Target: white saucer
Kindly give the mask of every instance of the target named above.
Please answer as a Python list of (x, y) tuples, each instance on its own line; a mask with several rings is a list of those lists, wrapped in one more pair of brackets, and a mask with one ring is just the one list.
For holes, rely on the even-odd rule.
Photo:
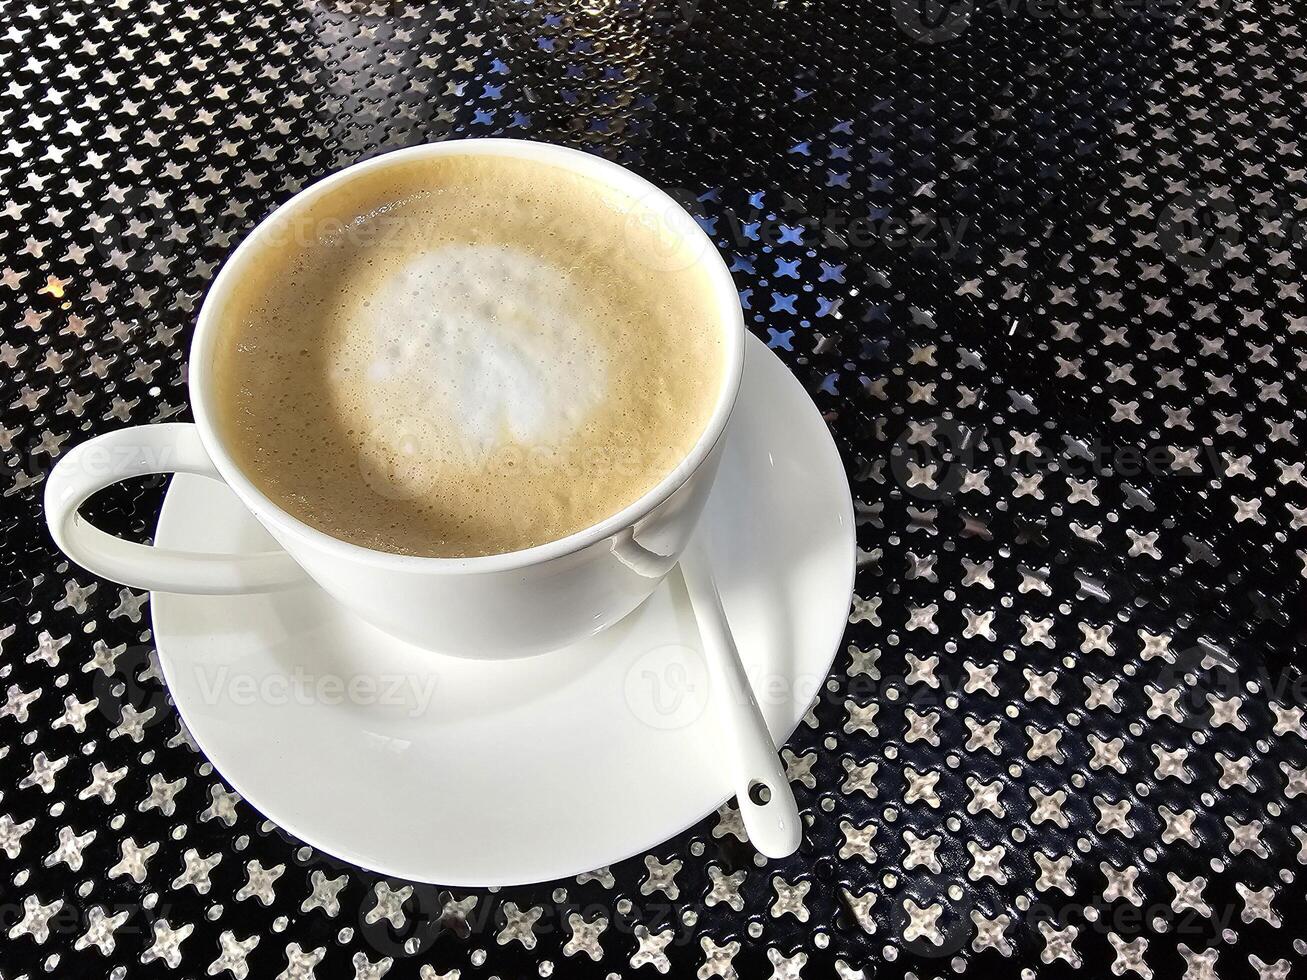
[[(616, 627), (573, 648), (529, 659), (490, 663), (437, 656), (396, 641), (348, 615), (313, 586), (272, 595), (228, 597), (152, 595), (155, 637), (167, 684), (187, 727), (226, 781), (271, 820), (321, 851), (390, 876), (460, 886), (507, 885), (573, 876), (642, 852), (699, 821), (731, 795), (730, 780), (712, 748), (720, 737), (707, 697), (698, 637), (679, 576), (673, 572), (648, 602)], [(854, 517), (846, 474), (826, 425), (796, 379), (763, 345), (753, 339), (725, 453), (703, 523), (723, 602), (772, 733), (779, 744), (790, 735), (824, 682), (845, 628), (855, 571)], [(158, 545), (209, 551), (258, 551), (270, 546), (264, 531), (223, 485), (184, 474), (173, 479), (156, 531)], [(336, 691), (353, 680), (353, 697)]]

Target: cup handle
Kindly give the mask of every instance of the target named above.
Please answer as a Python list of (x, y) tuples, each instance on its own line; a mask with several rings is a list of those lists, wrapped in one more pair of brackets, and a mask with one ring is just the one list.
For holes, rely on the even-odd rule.
[(159, 473), (189, 473), (222, 480), (201, 442), (196, 426), (189, 423), (164, 423), (133, 427), (97, 436), (69, 450), (48, 475), (44, 498), (47, 525), (57, 546), (77, 564), (99, 576), (138, 589), (189, 594), (235, 594), (271, 591), (304, 583), (306, 575), (284, 551), (237, 555), (181, 551), (129, 542), (104, 532), (80, 516), (77, 509), (94, 493), (122, 480)]

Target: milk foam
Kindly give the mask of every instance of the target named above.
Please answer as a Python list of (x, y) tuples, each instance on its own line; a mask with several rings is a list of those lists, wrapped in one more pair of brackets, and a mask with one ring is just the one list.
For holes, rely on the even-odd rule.
[(568, 439), (608, 392), (608, 353), (576, 301), (585, 289), (568, 271), (510, 244), (452, 244), (410, 258), (383, 279), (369, 298), (360, 299), (354, 311), (354, 334), (371, 339), (362, 403), (374, 428), (393, 416), (397, 407), (413, 416), (413, 425), (426, 430), (425, 420), (438, 419), (447, 432), (431, 450), (450, 452), (474, 464), (511, 444), (529, 448), (556, 446)]

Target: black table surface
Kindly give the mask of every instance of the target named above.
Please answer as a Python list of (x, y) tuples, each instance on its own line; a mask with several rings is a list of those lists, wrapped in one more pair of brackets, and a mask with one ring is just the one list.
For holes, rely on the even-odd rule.
[[(0, 11), (0, 976), (307, 978), (1021, 976), (1282, 978), (1304, 972), (1307, 757), (1300, 672), (1307, 549), (1304, 252), (1307, 174), (1301, 135), (1307, 66), (1297, 7), (1271, 0), (961, 0), (957, 3), (635, 0), (390, 3), (13, 0)], [(438, 139), (491, 134), (553, 140), (616, 159), (679, 194), (721, 246), (739, 286), (749, 327), (785, 360), (825, 413), (854, 482), (860, 565), (846, 639), (822, 694), (784, 753), (807, 829), (798, 854), (761, 861), (727, 809), (641, 857), (574, 879), (490, 892), (412, 885), (345, 866), (291, 838), (231, 792), (180, 726), (152, 659), (148, 596), (94, 578), (60, 557), (44, 530), (39, 499), (52, 461), (92, 433), (188, 415), (184, 356), (195, 312), (216, 267), (261, 216), (317, 176), (388, 149)], [(90, 508), (99, 523), (143, 541), (152, 531), (164, 487), (157, 478), (103, 493)]]

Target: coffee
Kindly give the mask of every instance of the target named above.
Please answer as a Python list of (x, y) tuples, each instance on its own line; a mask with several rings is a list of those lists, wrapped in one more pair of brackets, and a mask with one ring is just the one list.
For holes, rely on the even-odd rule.
[(559, 539), (613, 515), (654, 487), (696, 444), (719, 398), (726, 358), (719, 302), (688, 241), (668, 241), (661, 222), (644, 220), (640, 204), (603, 183), (550, 164), (470, 153), (399, 163), (339, 183), (277, 226), (226, 305), (212, 363), (221, 436), (244, 473), (283, 510), (332, 536), (385, 552), (462, 558), (513, 551)]

